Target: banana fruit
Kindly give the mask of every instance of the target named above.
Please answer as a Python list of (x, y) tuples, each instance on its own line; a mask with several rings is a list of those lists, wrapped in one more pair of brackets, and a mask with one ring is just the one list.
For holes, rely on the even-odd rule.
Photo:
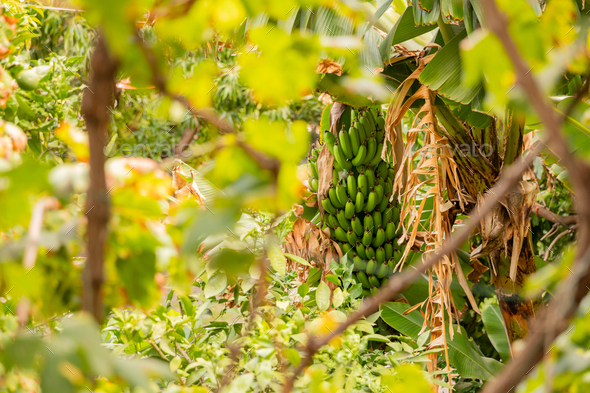
[(395, 174), (392, 163), (382, 158), (382, 151), (392, 151), (391, 143), (385, 139), (385, 118), (380, 108), (356, 108), (351, 111), (349, 125), (342, 124), (336, 133), (326, 129), (320, 133), (321, 143), (308, 155), (309, 173), (308, 188), (313, 193), (318, 193), (319, 170), (317, 160), (322, 144), (326, 144), (329, 152), (334, 158), (332, 173), (332, 181), (325, 195), (318, 196), (325, 211), (323, 224), (330, 229), (331, 236), (338, 242), (349, 263), (352, 267), (353, 276), (361, 286), (363, 296), (372, 296), (390, 277), (402, 254), (400, 250), (403, 246), (398, 245), (400, 213), (396, 195), (393, 195), (393, 185), (395, 181)]

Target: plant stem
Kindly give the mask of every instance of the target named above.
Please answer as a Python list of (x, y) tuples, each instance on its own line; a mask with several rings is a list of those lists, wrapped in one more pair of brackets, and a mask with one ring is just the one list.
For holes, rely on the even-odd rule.
[(444, 43), (447, 44), (454, 36), (453, 32), (450, 26), (446, 24), (445, 23), (442, 17), (442, 14), (440, 14), (438, 19), (437, 22), (440, 32), (443, 38)]

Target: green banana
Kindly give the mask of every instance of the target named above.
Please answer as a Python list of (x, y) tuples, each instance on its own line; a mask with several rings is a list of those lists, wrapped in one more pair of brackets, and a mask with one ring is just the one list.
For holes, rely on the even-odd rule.
[(376, 193), (375, 193), (373, 188), (371, 188), (369, 194), (365, 208), (366, 213), (367, 212), (371, 212), (376, 206), (376, 197), (377, 199)]
[(393, 210), (392, 219), (394, 222), (398, 222), (400, 219), (400, 212), (399, 208), (395, 207), (394, 206)]
[(393, 215), (393, 206), (390, 202), (384, 210), (383, 209), (379, 209), (383, 212), (382, 215), (382, 222), (387, 224), (392, 217)]
[(385, 131), (385, 119), (381, 116), (377, 116), (376, 119), (376, 124), (379, 129)]
[(389, 260), (393, 255), (393, 246), (390, 242), (384, 244), (384, 246), (385, 260)]
[(350, 199), (349, 199), (346, 204), (345, 207), (345, 218), (350, 219), (354, 216), (355, 212), (355, 206), (352, 200)]
[(309, 161), (309, 163), (311, 174), (312, 177), (317, 178), (319, 177), (318, 174), (317, 162)]
[(373, 224), (376, 228), (377, 227), (382, 225), (383, 224), (382, 220), (382, 216), (379, 209), (377, 208), (372, 212)]
[(373, 131), (372, 127), (371, 127), (368, 118), (367, 120), (367, 116), (362, 116), (360, 119), (360, 123), (364, 130), (364, 131), (366, 138), (369, 138)]
[(395, 234), (395, 225), (392, 221), (391, 219), (390, 219), (386, 226), (385, 232), (385, 236), (387, 240), (391, 240), (394, 238)]
[[(368, 163), (369, 166), (374, 167), (382, 160), (381, 155), (383, 147), (383, 143), (379, 143), (379, 144), (376, 149), (375, 153), (372, 160)], [(379, 134), (377, 137), (379, 138)]]
[(349, 134), (343, 129), (339, 132), (338, 137), (339, 141), (339, 145), (346, 158), (350, 160), (354, 157), (353, 156)]
[(357, 167), (363, 163), (365, 161), (367, 153), (367, 150), (365, 142), (363, 141), (358, 150), (356, 155), (355, 156), (351, 161), (353, 166)]
[(363, 223), (364, 228), (369, 230), (373, 231), (374, 227), (374, 223), (372, 215), (368, 213), (366, 213), (364, 218)]
[(322, 202), (321, 202), (324, 209), (326, 211), (330, 213), (335, 215), (337, 213), (336, 209), (329, 199), (323, 199)]
[(366, 229), (364, 234), (363, 234), (361, 242), (366, 246), (368, 246), (372, 244), (373, 238), (371, 229)]
[(351, 127), (350, 127), (348, 132), (352, 151), (353, 156), (356, 156), (359, 150), (360, 146), (360, 138), (358, 130), (353, 126)]
[(333, 175), (332, 180), (333, 182), (338, 180), (339, 178), (339, 173), (337, 169), (335, 168), (333, 168), (332, 173), (332, 177)]
[(349, 243), (352, 245), (356, 244), (358, 237), (351, 227), (350, 229), (349, 227), (347, 234), (347, 238)]
[[(368, 138), (367, 147), (367, 152), (366, 157), (363, 163), (364, 164), (366, 164), (372, 161), (376, 153), (377, 149), (377, 143), (375, 139), (375, 135), (374, 133)], [(373, 183), (368, 183), (371, 184)]]
[(346, 189), (342, 183), (342, 181), (339, 181), (336, 187), (336, 195), (342, 206), (345, 206), (349, 198), (346, 192)]
[(367, 110), (366, 112), (366, 116), (371, 130), (373, 130), (376, 128), (375, 115), (373, 111), (371, 110)]
[(328, 196), (333, 206), (338, 209), (340, 208), (344, 208), (346, 206), (340, 202), (336, 194), (336, 190), (333, 186), (329, 188), (328, 192)]
[(383, 212), (386, 212), (388, 208), (390, 196), (386, 195), (384, 195), (379, 205), (379, 209)]
[(347, 243), (341, 243), (340, 246), (343, 253), (343, 255), (347, 255), (349, 251), (353, 248)]
[(357, 235), (358, 236), (362, 236), (364, 231), (364, 229), (360, 219), (356, 216), (352, 216), (354, 217), (351, 220), (351, 226), (354, 231)]
[(387, 263), (388, 267), (388, 276), (394, 275), (393, 274), (396, 264), (395, 260), (392, 258), (390, 258)]
[(336, 215), (329, 214), (328, 217), (328, 221), (331, 227), (334, 229), (340, 225), (336, 217)]
[(375, 258), (372, 258), (367, 264), (366, 271), (368, 275), (371, 275), (375, 273), (377, 266)]
[(376, 172), (379, 173), (379, 177), (383, 179), (387, 179), (388, 175), (388, 166), (386, 162), (384, 161), (382, 161), (378, 166)]
[(367, 259), (372, 259), (376, 257), (376, 254), (372, 247), (368, 246), (366, 246), (365, 249), (365, 253), (367, 257)]
[(373, 275), (372, 275), (370, 276), (369, 277), (369, 283), (375, 287), (375, 288), (379, 288), (381, 284), (377, 277)]
[(380, 184), (376, 184), (374, 188), (377, 197), (376, 200), (376, 204), (380, 205), (382, 201), (384, 196), (384, 190), (382, 185)]
[(313, 192), (317, 192), (318, 190), (318, 179), (316, 178), (312, 178), (310, 181), (310, 190)]
[(341, 150), (340, 146), (337, 142), (334, 146), (334, 155), (335, 161), (339, 164), (341, 168), (348, 170), (352, 169), (352, 163), (348, 161)]
[(362, 211), (364, 207), (364, 196), (360, 188), (357, 187), (357, 191), (355, 203), (355, 212), (358, 213)]
[(355, 254), (354, 254), (353, 258), (354, 270), (357, 271), (365, 271), (367, 267), (367, 262), (363, 260)]
[(383, 247), (378, 247), (375, 253), (376, 254), (375, 257), (378, 263), (383, 263), (385, 260), (385, 251)]
[(347, 189), (350, 199), (354, 199), (356, 198), (357, 190), (357, 180), (353, 172), (349, 172), (348, 176), (347, 177)]
[(365, 252), (365, 246), (361, 245), (363, 244), (357, 241), (356, 246), (355, 248), (358, 255), (364, 260), (368, 259)]
[(369, 190), (369, 185), (368, 180), (365, 174), (363, 169), (361, 169), (360, 173), (358, 176), (358, 180), (357, 182), (358, 186), (363, 194), (365, 198), (368, 194)]
[(384, 278), (388, 275), (389, 269), (387, 263), (378, 263), (378, 268), (377, 268), (375, 273), (376, 277), (380, 279)]
[(373, 238), (371, 243), (374, 248), (381, 246), (385, 241), (385, 232), (382, 227), (383, 226), (379, 226), (377, 230), (376, 234)]
[(324, 138), (325, 143), (328, 147), (328, 149), (333, 156), (334, 154), (334, 146), (336, 139), (334, 135), (330, 132), (329, 131), (325, 131), (323, 136)]
[(365, 174), (367, 178), (367, 182), (370, 188), (375, 186), (375, 182), (376, 180), (374, 171), (369, 167), (368, 166), (365, 170)]
[(357, 281), (361, 283), (362, 286), (368, 289), (371, 288), (371, 284), (369, 283), (367, 275), (362, 271), (360, 271), (356, 273)]
[(334, 230), (337, 239), (343, 242), (347, 242), (348, 238), (347, 240), (346, 232), (340, 227), (336, 227)]
[(366, 298), (372, 296), (372, 294), (370, 290), (368, 289), (363, 288), (362, 291), (362, 296)]
[(353, 127), (358, 131), (359, 137), (359, 143), (361, 144), (366, 140), (367, 136), (365, 132), (365, 129), (360, 122), (358, 120), (354, 122)]
[(345, 216), (344, 210), (340, 209), (341, 210), (337, 210), (337, 214), (336, 216), (341, 227), (346, 229), (344, 230), (346, 230), (351, 226), (350, 223), (350, 222)]
[[(376, 128), (376, 134), (377, 140), (382, 141), (384, 140), (385, 132), (380, 130)], [(381, 144), (381, 149), (383, 146), (383, 144)], [(380, 150), (378, 149), (377, 151), (379, 152)]]

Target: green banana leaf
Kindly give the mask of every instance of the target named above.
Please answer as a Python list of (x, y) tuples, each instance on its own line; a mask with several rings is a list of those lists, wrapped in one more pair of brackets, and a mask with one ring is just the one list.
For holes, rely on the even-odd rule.
[(419, 78), (421, 82), (432, 90), (438, 90), (439, 94), (451, 100), (465, 104), (469, 104), (476, 96), (481, 89), (481, 83), (473, 87), (464, 85), (462, 81), (463, 70), (461, 60), (459, 48), (459, 44), (467, 35), (467, 31), (464, 29), (446, 45), (439, 50), (434, 57), (424, 69)]
[[(447, 330), (447, 343), (449, 351), (449, 361), (452, 367), (454, 367), (463, 378), (472, 378), (484, 380), (490, 379), (493, 375), (497, 374), (502, 367), (502, 363), (494, 359), (483, 356), (481, 352), (474, 342), (468, 338), (467, 333), (463, 327), (460, 328), (460, 334), (457, 330), (457, 325), (452, 325), (455, 333), (452, 341)], [(395, 303), (384, 303), (381, 308), (381, 317), (386, 323), (402, 333), (414, 339), (417, 339), (424, 320), (421, 314), (416, 311), (413, 311), (407, 315), (402, 315), (410, 306), (404, 303), (393, 302)]]
[(427, 0), (417, 1), (417, 0), (412, 2), (412, 8), (414, 16), (415, 21), (417, 26), (426, 25), (436, 25), (438, 19), (440, 14), (440, 5), (439, 0)]
[(403, 334), (415, 340), (417, 340), (420, 331), (424, 322), (422, 315), (417, 311), (413, 311), (407, 315), (403, 313), (411, 307), (408, 304), (399, 302), (389, 302), (381, 305), (381, 318), (389, 325)]
[(491, 378), (499, 372), (503, 365), (502, 363), (494, 359), (483, 356), (481, 352), (474, 342), (468, 338), (467, 333), (463, 327), (460, 327), (460, 335), (457, 329), (457, 325), (452, 325), (455, 333), (452, 341), (447, 330), (447, 343), (449, 351), (449, 362), (463, 378), (473, 378), (485, 381)]
[(436, 25), (421, 26), (417, 26), (414, 20), (414, 14), (412, 9), (409, 6), (403, 13), (393, 28), (389, 32), (385, 38), (381, 43), (379, 50), (382, 58), (384, 62), (388, 62), (391, 55), (391, 47), (402, 42), (412, 39), (428, 32), (436, 28)]
[(503, 361), (509, 360), (511, 356), (509, 342), (500, 308), (497, 304), (489, 304), (481, 308), (482, 313), (481, 315), (488, 336), (492, 344), (499, 354)]

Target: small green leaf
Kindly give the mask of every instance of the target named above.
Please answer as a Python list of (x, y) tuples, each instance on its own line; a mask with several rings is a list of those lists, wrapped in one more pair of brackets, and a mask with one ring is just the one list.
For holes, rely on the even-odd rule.
[(173, 372), (175, 372), (180, 366), (182, 362), (181, 358), (177, 356), (175, 356), (171, 361), (169, 364), (170, 370)]
[(274, 242), (270, 242), (267, 249), (267, 253), (270, 263), (272, 267), (276, 272), (282, 276), (285, 276), (286, 272), (286, 259), (281, 250), (278, 244)]
[(287, 348), (283, 349), (283, 355), (293, 366), (298, 367), (301, 362), (301, 357), (298, 351), (294, 349), (290, 348)]
[(329, 274), (325, 276), (325, 279), (330, 282), (336, 285), (340, 286), (341, 284), (340, 280), (337, 275)]
[(331, 293), (330, 289), (327, 284), (322, 280), (316, 290), (316, 303), (320, 311), (326, 311), (330, 306), (330, 297)]
[(309, 291), (309, 287), (305, 282), (298, 287), (298, 294), (303, 298)]
[(227, 287), (227, 275), (219, 273), (211, 277), (207, 282), (204, 291), (206, 297), (208, 298), (216, 295), (223, 292)]
[(385, 342), (383, 343), (390, 342), (390, 341), (388, 338), (382, 335), (378, 334), (370, 334), (366, 336), (363, 337), (366, 338), (370, 341)]
[(302, 258), (298, 256), (288, 253), (283, 253), (286, 257), (300, 264), (311, 267), (311, 265), (309, 262)]
[(342, 291), (339, 287), (335, 289), (333, 293), (332, 300), (333, 307), (336, 308), (340, 306), (344, 301), (344, 296)]

